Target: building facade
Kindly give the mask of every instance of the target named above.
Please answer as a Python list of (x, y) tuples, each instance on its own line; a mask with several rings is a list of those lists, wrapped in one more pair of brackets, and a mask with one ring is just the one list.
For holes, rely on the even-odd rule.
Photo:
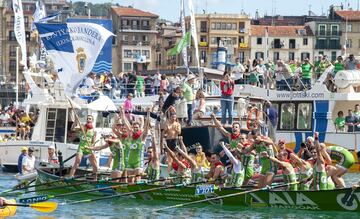
[(113, 30), (116, 37), (113, 49), (113, 69), (114, 73), (135, 71), (140, 72), (145, 70), (154, 68), (154, 61), (157, 29), (156, 31), (156, 22), (158, 15), (130, 7), (111, 6), (111, 15), (113, 22)]
[(280, 59), (284, 61), (297, 60), (303, 61), (306, 58), (313, 59), (313, 34), (311, 30), (306, 26), (268, 26), (252, 25), (250, 33), (251, 33), (250, 40), (251, 53), (250, 58), (253, 59), (262, 59), (271, 61), (275, 62)]
[[(250, 24), (250, 16), (243, 14), (195, 14), (199, 51), (200, 66), (205, 67), (212, 67), (215, 59), (219, 43), (222, 42), (227, 50), (227, 58), (228, 62), (234, 62), (237, 57), (243, 62), (250, 56), (249, 36)], [(193, 46), (191, 46), (189, 54), (190, 60), (189, 64), (194, 66), (197, 64), (195, 58), (195, 51)], [(190, 26), (190, 17), (186, 17), (186, 24), (188, 30)]]

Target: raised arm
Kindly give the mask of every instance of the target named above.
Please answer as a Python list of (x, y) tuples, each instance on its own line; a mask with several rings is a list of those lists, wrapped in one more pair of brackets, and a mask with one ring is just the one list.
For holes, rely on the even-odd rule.
[(153, 155), (153, 159), (156, 161), (160, 160), (159, 159), (159, 155), (157, 149), (156, 143), (156, 139), (154, 135), (152, 135), (152, 141)]
[(144, 126), (144, 130), (141, 137), (143, 142), (144, 140), (145, 142), (146, 137), (147, 137), (150, 125), (150, 109), (148, 109), (147, 112), (146, 120)]
[(234, 157), (233, 155), (225, 145), (225, 143), (224, 142), (220, 142), (220, 145), (223, 149), (225, 153), (229, 158), (234, 165), (238, 165), (239, 164), (239, 160)]
[(190, 162), (190, 163), (193, 168), (197, 168), (197, 164), (195, 160), (191, 158), (188, 154), (181, 149), (177, 147), (176, 150), (181, 154), (182, 154), (183, 157)]
[(329, 154), (326, 149), (326, 145), (322, 143), (321, 142), (322, 148), (321, 152), (324, 159), (327, 165), (328, 164), (332, 164), (332, 160)]
[(185, 169), (186, 168), (185, 164), (184, 164), (180, 161), (178, 160), (173, 151), (170, 150), (167, 146), (166, 144), (165, 147), (165, 148), (171, 158), (180, 166)]
[(316, 131), (314, 134), (314, 143), (316, 151), (317, 161), (318, 161), (323, 164), (325, 163), (323, 156), (321, 152), (320, 145), (318, 137), (318, 133)]
[(212, 120), (213, 120), (215, 125), (219, 130), (221, 133), (227, 137), (231, 136), (230, 135), (230, 134), (222, 125), (216, 118), (216, 117), (214, 113), (212, 113), (211, 116)]
[(181, 149), (183, 152), (187, 154), (187, 150), (186, 146), (183, 141), (183, 136), (179, 136), (178, 138), (179, 144), (180, 142)]
[(119, 111), (120, 117), (124, 122), (125, 125), (129, 132), (133, 132), (131, 131), (132, 129), (131, 125), (130, 123), (126, 117), (125, 118), (124, 108), (122, 107), (120, 107), (120, 113)]

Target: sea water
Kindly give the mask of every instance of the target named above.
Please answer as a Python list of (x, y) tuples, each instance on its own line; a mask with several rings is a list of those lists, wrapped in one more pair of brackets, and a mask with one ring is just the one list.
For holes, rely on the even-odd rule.
[[(234, 218), (299, 218), (303, 219), (310, 218), (360, 218), (360, 214), (355, 213), (337, 212), (319, 212), (299, 210), (272, 209), (270, 208), (247, 208), (243, 207), (233, 208), (226, 207), (197, 205), (198, 206), (189, 206), (182, 208), (177, 208), (158, 213), (153, 212), (153, 210), (175, 204), (174, 202), (167, 204), (163, 201), (155, 202), (156, 201), (148, 202), (124, 198), (120, 198), (115, 200), (106, 200), (74, 205), (68, 205), (58, 206), (57, 210), (51, 213), (44, 213), (38, 212), (30, 208), (22, 207), (18, 207), (17, 213), (14, 218), (61, 219), (80, 218), (80, 219), (97, 218), (177, 218), (175, 219), (186, 218)], [(0, 191), (11, 188), (18, 183), (12, 174), (4, 173), (0, 173)], [(349, 186), (360, 180), (360, 174), (356, 173), (350, 173), (345, 175), (345, 180)], [(67, 201), (64, 199), (53, 199), (48, 201), (62, 202)], [(15, 199), (20, 197), (11, 197)]]

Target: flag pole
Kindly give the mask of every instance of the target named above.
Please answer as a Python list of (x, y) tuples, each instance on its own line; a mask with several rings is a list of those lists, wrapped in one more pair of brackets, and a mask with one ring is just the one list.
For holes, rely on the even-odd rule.
[(18, 87), (19, 83), (19, 47), (16, 47), (16, 82), (15, 86), (16, 100), (16, 106), (18, 109), (19, 105), (18, 98), (19, 94), (18, 96), (19, 90), (19, 85)]

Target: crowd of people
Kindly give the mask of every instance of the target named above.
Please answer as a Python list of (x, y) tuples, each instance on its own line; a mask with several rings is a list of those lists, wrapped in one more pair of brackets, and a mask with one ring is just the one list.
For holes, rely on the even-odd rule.
[(342, 111), (340, 111), (336, 114), (339, 116), (335, 119), (334, 124), (337, 132), (346, 132), (344, 131), (351, 132), (359, 132), (360, 130), (360, 105), (358, 104), (356, 104), (354, 108), (354, 110), (350, 109), (348, 111), (348, 115), (346, 116), (344, 116), (344, 112)]

